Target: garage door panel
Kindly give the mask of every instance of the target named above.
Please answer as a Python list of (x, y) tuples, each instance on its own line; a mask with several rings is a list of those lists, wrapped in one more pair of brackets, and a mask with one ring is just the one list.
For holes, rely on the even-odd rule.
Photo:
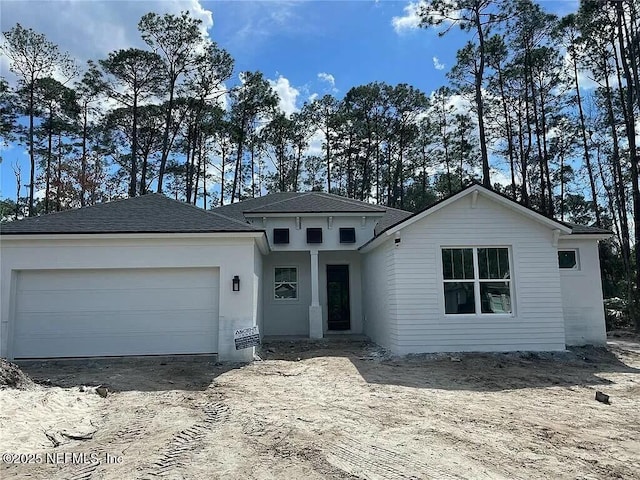
[[(108, 289), (44, 290), (36, 292), (22, 292), (18, 294), (18, 303), (24, 306), (21, 312), (48, 312), (52, 311), (63, 312), (84, 312), (88, 313), (106, 311), (116, 312), (124, 310), (155, 311), (163, 311), (169, 306), (176, 310), (188, 309), (194, 305), (200, 305), (210, 309), (214, 307), (215, 302), (210, 288), (186, 289), (176, 289), (168, 287), (154, 289), (148, 288), (137, 288), (133, 287), (126, 289)], [(172, 299), (171, 305), (167, 305), (168, 296)], [(114, 302), (113, 298), (117, 298), (117, 302)]]
[(19, 271), (13, 339), (14, 357), (23, 358), (200, 353), (215, 353), (217, 349), (218, 319), (219, 273), (217, 269), (141, 269), (46, 271)]

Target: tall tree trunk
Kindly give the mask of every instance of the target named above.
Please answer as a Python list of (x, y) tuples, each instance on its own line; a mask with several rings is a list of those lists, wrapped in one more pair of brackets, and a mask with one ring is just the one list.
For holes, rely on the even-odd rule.
[(137, 133), (138, 111), (138, 97), (137, 92), (134, 92), (133, 97), (132, 126), (132, 135), (131, 158), (131, 173), (129, 187), (129, 197), (135, 197), (137, 192), (137, 160), (138, 142)]
[(630, 161), (633, 204), (635, 255), (635, 284), (636, 292), (632, 302), (634, 302), (632, 312), (634, 314), (636, 323), (636, 330), (640, 331), (640, 297), (640, 263), (640, 192), (638, 174), (638, 152), (636, 146), (636, 134), (633, 99), (634, 92), (633, 85), (633, 79), (625, 53), (624, 34), (622, 25), (623, 21), (623, 6), (621, 2), (616, 2), (618, 36), (620, 59), (624, 73), (626, 83), (625, 96), (626, 106), (625, 119)]
[(502, 109), (505, 120), (505, 132), (507, 139), (507, 148), (509, 160), (511, 179), (511, 188), (512, 198), (516, 200), (516, 186), (515, 171), (514, 150), (512, 134), (512, 130), (511, 117), (509, 113), (504, 86), (504, 81), (502, 73), (502, 70), (498, 64), (497, 72), (498, 74), (498, 82), (501, 98)]
[(32, 73), (29, 88), (29, 145), (30, 167), (29, 203), (28, 214), (30, 217), (35, 215), (34, 204), (35, 165), (34, 138), (34, 99), (35, 81), (34, 76)]
[(50, 199), (51, 168), (52, 152), (53, 121), (53, 108), (50, 103), (49, 110), (49, 117), (48, 134), (47, 159), (45, 177), (45, 213), (49, 213), (50, 209), (49, 201)]
[(87, 117), (88, 103), (85, 101), (83, 104), (83, 122), (82, 145), (81, 172), (80, 199), (80, 203), (81, 207), (84, 207), (86, 203), (85, 200), (86, 189), (87, 175), (87, 144), (88, 124)]
[(585, 118), (584, 114), (579, 82), (578, 73), (577, 61), (574, 55), (571, 55), (572, 59), (574, 78), (574, 80), (580, 125), (582, 143), (585, 163), (587, 170), (590, 186), (592, 201), (596, 219), (596, 225), (601, 227), (602, 225), (598, 203), (596, 186), (593, 169), (590, 156)]
[(163, 193), (163, 184), (166, 165), (169, 153), (169, 135), (171, 126), (171, 122), (173, 110), (174, 96), (175, 84), (177, 80), (177, 76), (174, 72), (170, 72), (171, 80), (169, 91), (169, 98), (167, 106), (167, 112), (163, 137), (163, 145), (160, 163), (157, 189), (157, 193)]
[(481, 22), (479, 9), (476, 5), (475, 12), (475, 18), (477, 29), (480, 55), (478, 68), (475, 77), (475, 99), (477, 108), (480, 145), (482, 162), (483, 184), (486, 188), (491, 188), (490, 173), (485, 132), (484, 117), (484, 106), (482, 94), (482, 89), (485, 61), (485, 50), (484, 33)]

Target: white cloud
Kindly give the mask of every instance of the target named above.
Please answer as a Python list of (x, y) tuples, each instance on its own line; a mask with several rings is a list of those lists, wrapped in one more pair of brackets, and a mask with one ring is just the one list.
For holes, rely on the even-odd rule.
[(397, 34), (401, 34), (419, 28), (421, 20), (419, 13), (420, 6), (424, 3), (421, 1), (416, 2), (411, 2), (403, 8), (404, 15), (395, 17), (392, 18), (392, 25)]
[(329, 83), (332, 87), (335, 87), (335, 77), (331, 74), (323, 72), (319, 73), (318, 73), (317, 77), (322, 81)]
[(281, 75), (275, 80), (268, 80), (271, 86), (276, 92), (280, 99), (279, 108), (288, 116), (297, 111), (298, 109), (296, 105), (297, 99), (299, 95), (299, 90), (292, 86), (287, 78)]
[(434, 67), (437, 70), (443, 70), (445, 69), (445, 65), (439, 61), (438, 57), (434, 56), (432, 59)]
[[(146, 48), (137, 29), (137, 25), (141, 17), (148, 12), (178, 14), (182, 11), (189, 11), (192, 16), (203, 21), (202, 29), (205, 34), (213, 25), (212, 12), (203, 7), (199, 0), (155, 0), (128, 2), (114, 1), (91, 2), (84, 0), (68, 0), (64, 2), (39, 1), (21, 2), (3, 2), (0, 24), (2, 31), (7, 31), (17, 23), (43, 34), (51, 41), (59, 46), (62, 51), (68, 52), (82, 65), (86, 60), (105, 58), (108, 53), (115, 50), (132, 47)], [(5, 67), (4, 60), (1, 66)]]
[[(420, 12), (428, 3), (424, 0), (420, 0), (416, 1), (410, 1), (403, 9), (405, 15), (393, 17), (391, 23), (397, 34), (402, 34), (420, 28), (422, 17), (420, 16)], [(460, 17), (460, 11), (453, 11), (445, 18), (438, 12), (434, 10), (426, 11), (426, 16), (431, 17), (436, 20), (440, 20), (447, 24), (449, 24)], [(450, 3), (446, 0), (445, 0), (445, 3)]]
[(311, 102), (312, 102), (316, 100), (319, 96), (319, 94), (318, 93), (314, 93), (310, 95), (309, 94), (308, 101)]

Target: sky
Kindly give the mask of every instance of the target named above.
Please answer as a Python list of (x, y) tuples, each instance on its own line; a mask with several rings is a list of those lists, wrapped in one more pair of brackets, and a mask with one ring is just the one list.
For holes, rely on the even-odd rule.
[[(201, 19), (209, 37), (230, 53), (235, 61), (234, 83), (239, 72), (259, 70), (269, 79), (281, 98), (281, 107), (287, 114), (297, 110), (306, 101), (328, 93), (340, 98), (352, 87), (376, 81), (392, 84), (407, 83), (429, 94), (447, 82), (446, 73), (455, 62), (456, 51), (466, 42), (466, 33), (454, 29), (444, 37), (438, 37), (438, 30), (419, 28), (416, 10), (419, 1), (371, 0), (242, 1), (238, 0), (215, 1), (197, 0), (67, 0), (49, 1), (27, 0), (2, 0), (0, 7), (0, 26), (3, 33), (18, 23), (44, 34), (64, 51), (68, 52), (83, 66), (88, 59), (104, 59), (109, 52), (123, 48), (135, 47), (146, 48), (137, 30), (138, 19), (147, 12), (176, 13), (186, 10)], [(28, 158), (24, 149), (6, 145), (0, 153), (3, 159), (0, 169), (0, 197), (14, 197), (16, 188), (11, 163), (21, 162), (24, 179), (28, 174)], [(540, 2), (547, 11), (561, 15), (576, 11), (578, 0), (548, 0)], [(6, 57), (0, 57), (0, 75), (13, 81)]]

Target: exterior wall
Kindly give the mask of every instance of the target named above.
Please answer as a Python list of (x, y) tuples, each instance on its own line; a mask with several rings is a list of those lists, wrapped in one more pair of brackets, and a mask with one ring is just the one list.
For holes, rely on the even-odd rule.
[[(292, 335), (309, 336), (309, 308), (311, 300), (310, 253), (306, 252), (272, 252), (263, 258), (263, 311), (264, 335)], [(274, 295), (274, 268), (278, 267), (298, 267), (298, 298), (294, 300), (275, 300)]]
[[(0, 319), (0, 356), (10, 356), (10, 342), (14, 310), (17, 272), (23, 270), (165, 268), (220, 268), (220, 286), (218, 356), (223, 361), (250, 361), (253, 357), (253, 348), (235, 351), (233, 334), (235, 329), (256, 325), (258, 304), (253, 285), (255, 271), (253, 238), (235, 238), (191, 236), (178, 235), (162, 237), (128, 235), (112, 236), (95, 235), (86, 237), (73, 236), (20, 240), (3, 235), (0, 249), (2, 261), (0, 267), (0, 292), (2, 300)], [(235, 274), (241, 278), (241, 291), (231, 292), (231, 280)]]
[(263, 301), (263, 262), (261, 253), (256, 245), (254, 248), (254, 258), (253, 285), (255, 302), (254, 305), (254, 311), (255, 323), (259, 328), (260, 334), (264, 336), (263, 307), (262, 309)]
[(328, 330), (327, 283), (326, 279), (327, 265), (349, 265), (349, 270), (350, 319), (351, 321), (351, 329), (346, 331), (334, 332), (337, 334), (360, 334), (363, 332), (362, 311), (362, 289), (361, 256), (360, 252), (341, 251), (336, 252), (321, 252), (319, 255), (319, 269), (320, 303), (322, 307), (323, 317), (323, 332), (327, 334)]
[[(281, 251), (308, 251), (312, 248), (319, 251), (334, 250), (356, 250), (362, 245), (370, 240), (374, 235), (375, 224), (381, 217), (367, 217), (363, 226), (362, 221), (362, 216), (336, 216), (332, 216), (331, 228), (329, 228), (329, 216), (301, 216), (300, 229), (296, 227), (296, 217), (266, 217), (266, 222), (261, 218), (253, 218), (249, 221), (257, 227), (266, 229), (267, 235), (271, 248), (274, 252)], [(307, 244), (306, 239), (306, 228), (323, 228), (323, 244)], [(339, 228), (351, 227), (355, 229), (356, 239), (355, 244), (340, 244), (339, 239)], [(290, 243), (285, 245), (273, 243), (273, 228), (289, 228)]]
[(395, 350), (395, 335), (391, 335), (392, 327), (395, 323), (395, 319), (389, 307), (390, 299), (390, 269), (388, 264), (393, 257), (393, 242), (385, 242), (384, 244), (364, 255), (362, 259), (362, 268), (364, 324), (364, 333), (376, 343), (388, 349)]
[[(284, 252), (272, 252), (263, 258), (263, 278), (264, 334), (274, 336), (309, 336), (309, 307), (311, 303), (311, 285), (310, 254), (306, 252)], [(323, 318), (323, 332), (327, 333), (327, 302), (326, 279), (326, 265), (345, 264), (349, 265), (350, 284), (351, 330), (338, 333), (362, 333), (362, 296), (360, 254), (356, 252), (345, 251), (329, 252), (324, 251), (319, 254), (319, 297)], [(298, 267), (298, 300), (275, 300), (274, 295), (274, 267)]]
[(578, 236), (559, 240), (558, 249), (578, 249), (578, 269), (559, 269), (560, 273), (564, 314), (566, 345), (583, 345), (588, 344), (601, 345), (606, 343), (606, 332), (599, 258), (597, 240), (590, 239), (580, 240)]
[[(517, 350), (544, 351), (563, 350), (565, 346), (563, 308), (556, 248), (553, 244), (552, 230), (488, 199), (481, 194), (474, 209), (470, 198), (466, 196), (400, 231), (401, 242), (394, 246), (394, 239), (390, 238), (376, 249), (392, 248), (393, 260), (388, 260), (389, 276), (389, 319), (391, 323), (388, 342), (395, 353), (402, 354), (422, 352), (461, 351), (510, 351)], [(441, 247), (506, 246), (510, 248), (511, 276), (514, 283), (513, 314), (471, 314), (445, 315), (441, 257)]]

